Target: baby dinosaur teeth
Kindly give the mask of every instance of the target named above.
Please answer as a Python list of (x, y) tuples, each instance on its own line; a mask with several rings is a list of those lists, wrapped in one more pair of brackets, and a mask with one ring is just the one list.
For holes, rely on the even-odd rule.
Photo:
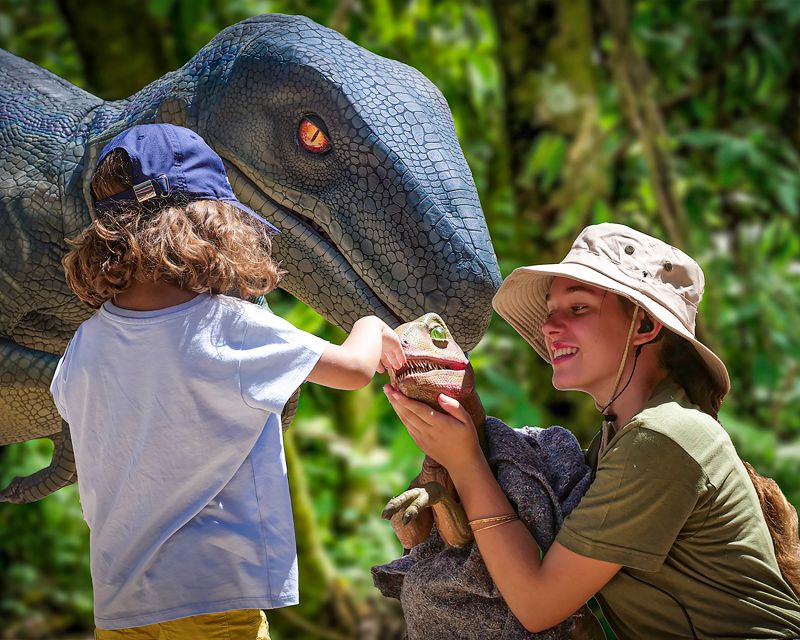
[(417, 360), (407, 361), (407, 365), (402, 370), (398, 372), (399, 378), (414, 373), (421, 373), (436, 370), (442, 370), (447, 368), (428, 361)]

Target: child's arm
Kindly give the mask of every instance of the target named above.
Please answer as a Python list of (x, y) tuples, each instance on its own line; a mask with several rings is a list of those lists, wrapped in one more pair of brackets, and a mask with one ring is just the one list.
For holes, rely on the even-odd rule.
[(342, 345), (329, 345), (325, 350), (306, 380), (321, 385), (338, 389), (351, 390), (362, 388), (371, 381), (376, 371), (382, 372), (385, 367), (400, 368), (406, 361), (399, 338), (392, 328), (375, 316), (367, 316), (358, 320), (354, 325), (351, 332)]

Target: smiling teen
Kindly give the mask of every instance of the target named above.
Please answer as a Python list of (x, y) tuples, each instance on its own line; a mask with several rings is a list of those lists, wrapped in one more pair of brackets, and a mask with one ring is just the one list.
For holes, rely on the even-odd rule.
[[(654, 238), (619, 224), (600, 224), (584, 229), (561, 264), (519, 268), (501, 285), (493, 306), (552, 367), (555, 388), (579, 390), (591, 395), (605, 420), (587, 455), (596, 475), (590, 488), (565, 521), (556, 540), (541, 560), (534, 538), (518, 519), (489, 529), (474, 528), (476, 542), (495, 583), (512, 611), (529, 631), (541, 631), (561, 622), (595, 594), (618, 638), (796, 638), (800, 633), (800, 545), (797, 538), (797, 514), (774, 483), (759, 476), (739, 460), (729, 437), (716, 419), (721, 401), (731, 387), (723, 361), (695, 338), (695, 320), (705, 281), (699, 265), (686, 254)], [(469, 416), (456, 401), (443, 395), (438, 399), (444, 412), (437, 412), (388, 388), (387, 395), (417, 445), (449, 471), (470, 521), (514, 513), (480, 451)]]

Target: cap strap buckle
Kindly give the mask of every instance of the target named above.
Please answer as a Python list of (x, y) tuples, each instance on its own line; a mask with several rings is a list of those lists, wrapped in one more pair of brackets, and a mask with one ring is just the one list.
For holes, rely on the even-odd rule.
[(140, 203), (153, 198), (157, 195), (155, 188), (152, 181), (149, 179), (146, 181), (133, 185), (134, 194), (138, 202)]
[[(148, 179), (140, 183), (134, 185), (132, 189), (136, 198), (139, 203), (149, 200), (159, 195), (156, 188), (156, 181), (152, 179)], [(163, 193), (161, 195), (167, 195), (170, 191), (170, 186), (168, 178), (164, 173), (157, 178), (162, 182)]]

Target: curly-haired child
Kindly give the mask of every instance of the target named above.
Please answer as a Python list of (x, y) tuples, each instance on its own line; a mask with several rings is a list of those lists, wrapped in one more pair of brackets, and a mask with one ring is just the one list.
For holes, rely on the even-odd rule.
[(298, 603), (296, 550), (280, 420), (281, 409), (304, 380), (340, 389), (360, 389), (384, 366), (399, 367), (404, 360), (397, 335), (376, 316), (359, 319), (342, 345), (334, 345), (300, 330), (259, 306), (224, 294), (235, 290), (242, 297), (258, 296), (275, 288), (281, 273), (270, 257), (270, 235), (278, 230), (235, 198), (220, 158), (195, 132), (171, 125), (153, 124), (131, 127), (105, 145), (90, 185), (96, 214), (92, 225), (77, 237), (63, 261), (69, 286), (85, 303), (99, 310), (77, 330), (58, 366), (51, 388), (58, 410), (71, 427), (83, 513), (89, 527), (97, 638), (269, 638), (264, 610)]

